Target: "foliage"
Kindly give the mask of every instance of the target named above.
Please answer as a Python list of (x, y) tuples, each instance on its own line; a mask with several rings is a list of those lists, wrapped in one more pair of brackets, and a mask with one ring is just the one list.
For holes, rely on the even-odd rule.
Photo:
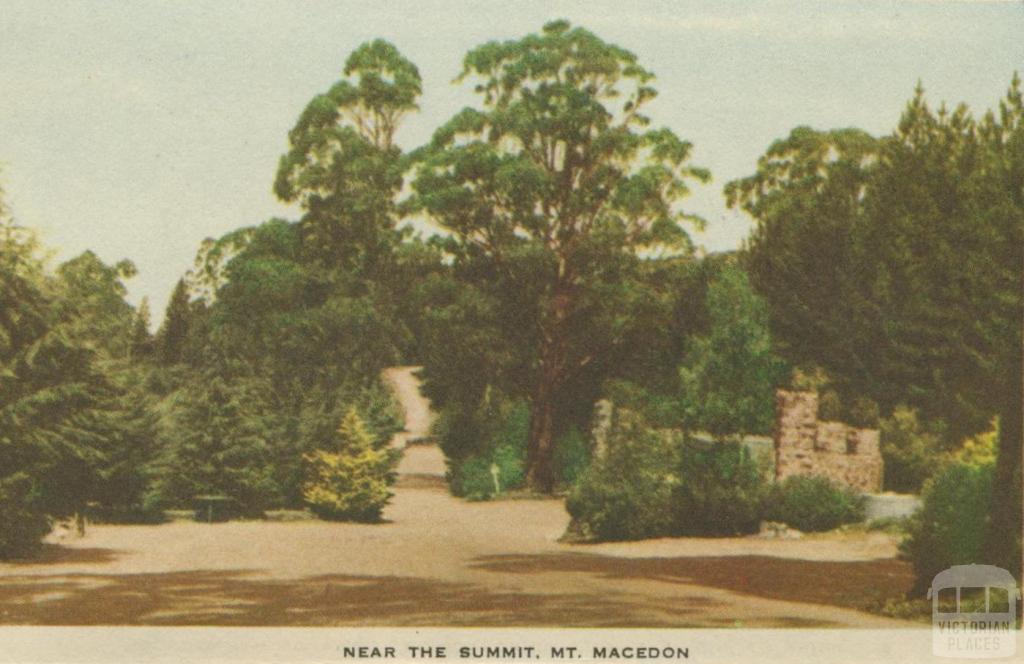
[(553, 462), (558, 485), (570, 487), (576, 483), (585, 471), (591, 460), (591, 447), (587, 437), (575, 427), (571, 427), (568, 431), (562, 434), (556, 442)]
[(351, 408), (342, 420), (337, 432), (337, 452), (318, 450), (304, 456), (307, 467), (307, 479), (303, 486), (303, 495), (311, 510), (320, 518), (332, 520), (349, 520), (365, 522), (378, 521), (384, 507), (392, 495), (388, 488), (395, 480), (393, 469), (398, 457), (392, 450), (377, 448), (370, 433), (355, 408)]
[(125, 300), (127, 289), (123, 281), (136, 275), (137, 269), (131, 261), (123, 260), (112, 266), (105, 265), (92, 251), (85, 251), (79, 256), (60, 265), (56, 271), (62, 287), (61, 306), (69, 309), (64, 314), (70, 322), (70, 333), (92, 347), (100, 350), (105, 357), (123, 359), (131, 352), (130, 343), (135, 315), (135, 311)]
[(619, 421), (610, 433), (606, 453), (592, 462), (567, 497), (566, 508), (573, 520), (569, 530), (581, 539), (605, 541), (642, 539), (673, 534), (674, 526), (671, 505), (680, 479), (676, 473), (679, 463), (680, 452), (678, 442), (671, 437), (650, 428), (639, 417), (627, 412), (620, 412)]
[(23, 556), (31, 553), (37, 549), (41, 539), (50, 531), (50, 523), (46, 516), (32, 507), (30, 494), (32, 482), (28, 475), (21, 473), (0, 477), (0, 560)]
[[(105, 462), (104, 450), (117, 391), (102, 366), (90, 332), (96, 331), (92, 324), (104, 324), (97, 315), (86, 322), (80, 317), (88, 302), (82, 302), (82, 310), (71, 306), (63, 280), (46, 276), (34, 236), (5, 216), (0, 205), (0, 484), (11, 502), (4, 510), (10, 532), (3, 547), (10, 552), (33, 546), (47, 515), (59, 517), (84, 510), (86, 503), (95, 497), (99, 473)], [(103, 285), (91, 287), (77, 271), (74, 283), (80, 294), (102, 292)], [(105, 274), (102, 264), (89, 263)]]
[(157, 335), (160, 362), (166, 365), (171, 365), (182, 362), (189, 332), (191, 314), (190, 297), (185, 280), (181, 279), (177, 283), (172, 293), (166, 309), (163, 323)]
[(726, 264), (710, 286), (707, 295), (707, 307), (710, 314), (710, 329), (707, 335), (694, 338), (680, 371), (683, 390), (682, 403), (686, 421), (691, 428), (707, 431), (716, 436), (747, 433), (768, 435), (774, 425), (774, 391), (784, 376), (785, 367), (772, 351), (772, 341), (767, 326), (768, 313), (764, 301), (751, 290), (747, 276), (740, 267)]
[(854, 130), (820, 132), (801, 127), (771, 147), (752, 176), (726, 185), (727, 197), (758, 219), (747, 257), (755, 287), (769, 300), (773, 328), (788, 360), (821, 362), (837, 379), (843, 392), (869, 396), (887, 413), (901, 403), (917, 409), (924, 420), (944, 419), (951, 439), (982, 431), (993, 415), (1000, 415), (1001, 427), (989, 546), (1000, 553), (1003, 567), (1019, 571), (1021, 520), (1020, 482), (1022, 385), (1020, 379), (1024, 291), (1021, 287), (1024, 244), (1024, 94), (1017, 74), (997, 109), (976, 119), (965, 107), (931, 109), (919, 85), (892, 134), (878, 139)]
[(991, 430), (979, 433), (964, 440), (959, 448), (953, 451), (950, 457), (951, 462), (965, 464), (971, 466), (984, 466), (994, 463), (997, 459), (997, 453), (1000, 427), (998, 416), (992, 420)]
[(880, 441), (884, 472), (883, 486), (885, 490), (913, 493), (919, 492), (925, 481), (941, 468), (943, 451), (940, 433), (929, 429), (920, 421), (916, 410), (901, 406), (896, 408), (891, 417), (882, 420), (880, 430)]
[(257, 380), (236, 380), (231, 382), (214, 375), (188, 385), (173, 416), (165, 457), (160, 465), (160, 478), (151, 501), (165, 508), (186, 508), (192, 506), (197, 496), (206, 495), (224, 496), (235, 501), (244, 516), (260, 516), (266, 508), (280, 503), (281, 488), (273, 479), (273, 442), (281, 424), (270, 407), (265, 385)]
[(588, 540), (614, 540), (672, 536), (700, 536), (733, 535), (756, 532), (763, 514), (767, 489), (765, 470), (739, 442), (708, 442), (683, 438), (678, 432), (653, 429), (639, 415), (619, 409), (609, 437), (605, 454), (593, 460), (570, 491), (566, 507), (573, 519), (570, 530), (577, 537)]
[(986, 534), (991, 518), (989, 510), (994, 476), (994, 465), (973, 466), (954, 462), (925, 484), (922, 508), (912, 516), (908, 525), (908, 538), (901, 544), (901, 551), (913, 564), (917, 581), (915, 590), (922, 592), (937, 573), (953, 565), (993, 563), (999, 554), (985, 547)]
[(674, 489), (671, 504), (667, 507), (674, 515), (673, 533), (680, 535), (736, 535), (757, 532), (762, 516), (766, 491), (765, 472), (742, 444), (737, 442), (724, 442), (706, 443), (694, 440), (684, 442), (678, 468), (678, 483)]
[(513, 304), (522, 319), (512, 332), (530, 345), (521, 347), (527, 360), (523, 390), (511, 394), (530, 399), (532, 411), (527, 467), (529, 485), (540, 491), (550, 492), (555, 482), (552, 464), (555, 436), (566, 424), (557, 399), (602, 354), (622, 344), (634, 320), (629, 309), (645, 305), (630, 272), (635, 272), (638, 256), (649, 250), (685, 251), (691, 246), (681, 223), (700, 221), (679, 211), (677, 201), (686, 194), (689, 179), (707, 180), (708, 172), (688, 165), (691, 145), (667, 129), (651, 129), (642, 111), (657, 92), (649, 85), (653, 76), (639, 65), (634, 55), (562, 20), (546, 24), (541, 33), (512, 41), (487, 43), (467, 53), (461, 80), (474, 79), (481, 106), (463, 110), (435, 132), (432, 142), (420, 152), (413, 203), (452, 235), (447, 246), (456, 260), (456, 271), (474, 284), (491, 284), (489, 291), (501, 304)]
[(491, 470), (497, 464), (482, 456), (470, 456), (459, 462), (456, 470), (450, 474), (451, 487), (454, 494), (472, 501), (491, 499), (498, 494), (498, 489), (495, 485), (495, 480)]
[(289, 134), (290, 151), (280, 159), (274, 190), (283, 201), (300, 203), (305, 213), (300, 223), (303, 242), (311, 258), (321, 265), (333, 269), (341, 268), (368, 276), (383, 276), (391, 264), (392, 252), (402, 234), (395, 229), (396, 195), (403, 185), (404, 162), (393, 140), (403, 118), (416, 109), (421, 89), (419, 70), (390, 43), (380, 39), (361, 45), (347, 59), (342, 80), (310, 102)]
[(148, 298), (143, 297), (139, 307), (135, 314), (132, 324), (129, 343), (129, 355), (132, 360), (141, 361), (151, 357), (155, 349), (153, 336), (150, 330), (151, 316)]
[(858, 346), (850, 344), (854, 334), (862, 333), (854, 314), (861, 301), (850, 282), (858, 273), (850, 237), (867, 177), (861, 166), (877, 154), (877, 140), (856, 128), (822, 132), (798, 126), (784, 139), (774, 142), (758, 161), (756, 174), (727, 184), (724, 192), (730, 205), (741, 207), (758, 221), (743, 258), (754, 287), (767, 300), (773, 334), (784, 357), (795, 366), (820, 365), (844, 378), (853, 372), (850, 367), (860, 366), (850, 355)]
[(638, 413), (654, 428), (686, 428), (685, 416), (685, 409), (681, 402), (678, 389), (667, 392), (656, 391), (628, 380), (611, 379), (604, 384), (603, 396), (618, 408), (623, 408)]
[(144, 385), (144, 372), (126, 367), (113, 376), (117, 392), (108, 404), (109, 415), (101, 449), (102, 460), (97, 469), (97, 479), (91, 499), (96, 503), (89, 511), (91, 519), (109, 522), (157, 522), (162, 520), (162, 513), (146, 502), (157, 476), (157, 457), (160, 451), (158, 418), (152, 398), (146, 391)]
[(769, 498), (766, 516), (769, 520), (779, 521), (799, 530), (807, 532), (827, 531), (844, 524), (863, 521), (865, 512), (863, 496), (851, 489), (838, 487), (826, 478), (817, 476), (792, 476), (774, 487)]
[[(482, 443), (475, 441), (474, 448), (478, 450), (457, 464), (456, 470), (449, 474), (453, 494), (473, 500), (485, 500), (507, 491), (522, 488), (525, 482), (525, 460), (529, 429), (529, 409), (524, 402), (512, 402), (494, 411), (489, 409), (481, 413), (480, 417), (494, 417), (498, 424)], [(573, 426), (557, 439), (554, 457), (554, 464), (557, 486), (569, 487), (577, 481), (590, 462), (590, 448), (587, 439)], [(498, 470), (496, 487), (493, 469)]]
[[(484, 500), (492, 497), (498, 493), (522, 487), (525, 479), (524, 462), (529, 426), (529, 412), (525, 404), (507, 400), (495, 395), (474, 414), (460, 418), (446, 417), (439, 429), (442, 448), (448, 450), (450, 462), (449, 483), (454, 494), (474, 500)], [(497, 487), (491, 468), (497, 469)], [(469, 450), (460, 456), (460, 450)]]

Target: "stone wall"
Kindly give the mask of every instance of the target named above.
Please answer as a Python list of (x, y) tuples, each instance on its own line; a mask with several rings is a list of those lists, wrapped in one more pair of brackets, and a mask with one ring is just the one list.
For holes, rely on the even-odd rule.
[(780, 481), (794, 475), (820, 475), (839, 483), (867, 493), (880, 491), (882, 483), (882, 461), (879, 446), (879, 431), (872, 429), (861, 429), (849, 426), (844, 423), (818, 420), (818, 395), (814, 392), (798, 392), (778, 390), (776, 394), (776, 422), (774, 439), (776, 480)]

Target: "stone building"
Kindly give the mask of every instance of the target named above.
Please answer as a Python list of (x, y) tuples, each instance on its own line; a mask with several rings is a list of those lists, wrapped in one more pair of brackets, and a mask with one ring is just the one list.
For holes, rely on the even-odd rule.
[(879, 492), (882, 486), (882, 460), (880, 451), (878, 430), (855, 428), (840, 422), (818, 420), (818, 393), (778, 390), (776, 394), (776, 421), (774, 439), (776, 481), (780, 481), (794, 475), (819, 475), (866, 493)]

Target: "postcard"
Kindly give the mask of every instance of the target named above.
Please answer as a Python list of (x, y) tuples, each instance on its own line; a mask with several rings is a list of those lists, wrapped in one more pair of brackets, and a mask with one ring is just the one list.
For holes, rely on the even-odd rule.
[(15, 662), (326, 662), (919, 661), (1020, 657), (1024, 260), (1024, 6), (1021, 2), (500, 2), (485, 0), (124, 3), (0, 0), (0, 602), (0, 660)]

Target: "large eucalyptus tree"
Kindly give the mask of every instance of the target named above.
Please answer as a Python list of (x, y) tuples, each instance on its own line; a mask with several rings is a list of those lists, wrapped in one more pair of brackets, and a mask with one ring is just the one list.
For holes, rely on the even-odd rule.
[(703, 224), (699, 218), (683, 213), (676, 204), (688, 193), (687, 180), (708, 180), (708, 172), (690, 165), (691, 144), (666, 128), (652, 129), (644, 108), (656, 95), (652, 74), (639, 64), (634, 54), (564, 21), (554, 21), (537, 33), (517, 40), (487, 43), (467, 53), (460, 81), (473, 81), (481, 99), (478, 108), (466, 108), (437, 130), (431, 143), (423, 149), (414, 185), (417, 206), (453, 236), (452, 248), (458, 261), (484, 264), (513, 273), (528, 259), (531, 279), (511, 278), (502, 297), (520, 302), (523, 323), (534, 327), (529, 369), (531, 424), (527, 457), (528, 481), (533, 489), (546, 492), (553, 488), (552, 453), (558, 426), (560, 394), (581, 370), (625, 340), (630, 318), (621, 300), (643, 295), (625, 292), (616, 267), (648, 255), (690, 251), (691, 243), (683, 223)]

